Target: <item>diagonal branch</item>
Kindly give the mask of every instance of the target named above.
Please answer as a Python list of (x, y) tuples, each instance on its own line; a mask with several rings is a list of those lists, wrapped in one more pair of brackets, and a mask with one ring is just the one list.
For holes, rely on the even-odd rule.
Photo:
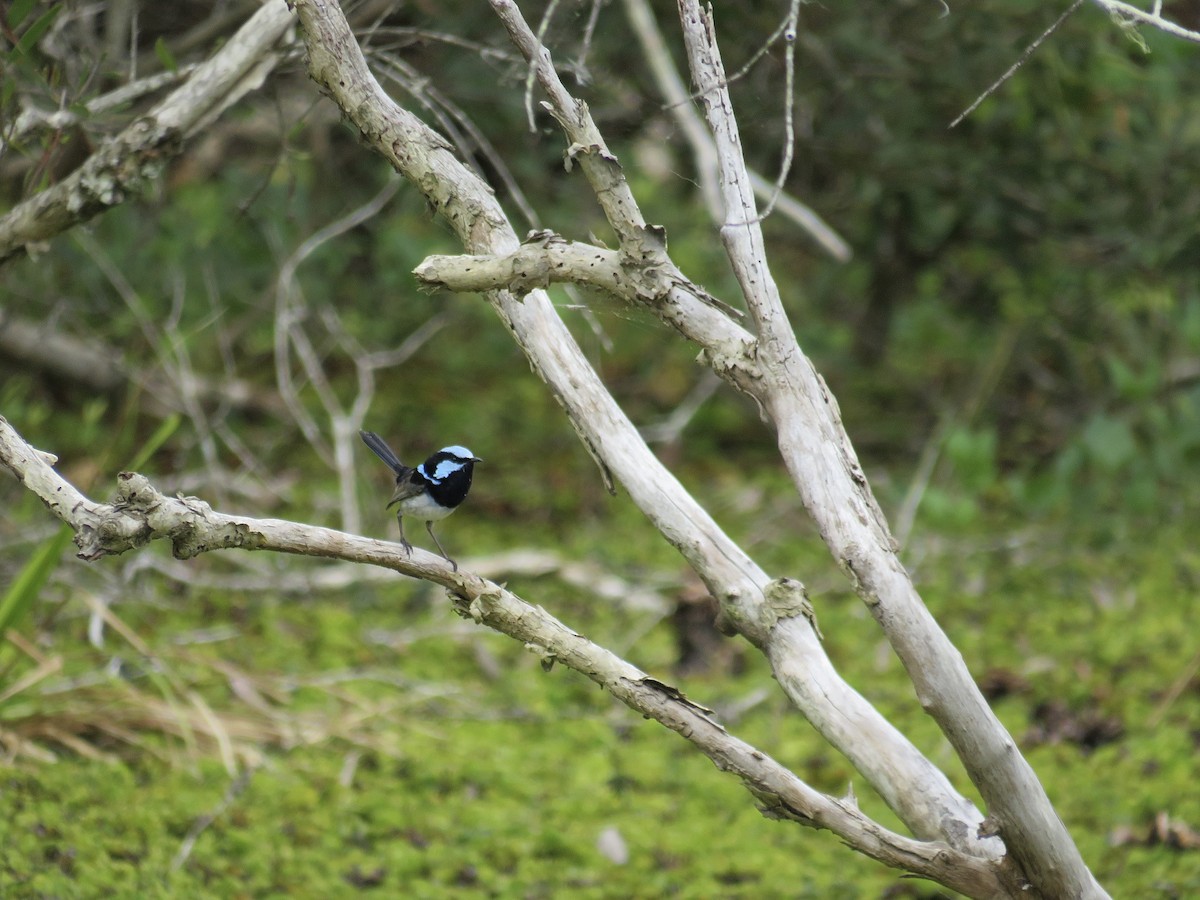
[(295, 522), (227, 515), (216, 511), (198, 498), (163, 496), (143, 475), (121, 472), (114, 504), (100, 504), (89, 499), (54, 471), (41, 453), (33, 448), (0, 416), (0, 463), (75, 531), (79, 555), (89, 561), (139, 548), (154, 540), (169, 540), (176, 558), (190, 558), (205, 552), (228, 549), (272, 551), (376, 565), (442, 585), (459, 614), (520, 641), (539, 654), (546, 669), (557, 662), (588, 677), (635, 711), (676, 732), (711, 759), (720, 770), (735, 773), (760, 804), (765, 815), (831, 831), (856, 850), (890, 866), (918, 874), (972, 897), (994, 897), (1002, 892), (996, 864), (966, 855), (943, 844), (920, 842), (889, 831), (862, 813), (851, 798), (839, 800), (818, 792), (763, 752), (728, 733), (704, 708), (688, 700), (679, 690), (657, 680), (577, 633), (543, 610), (493, 582), (449, 568), (442, 559), (421, 551), (406, 552), (400, 545)]
[(32, 132), (41, 130), (50, 131), (67, 129), (88, 119), (137, 100), (143, 96), (177, 83), (191, 76), (197, 66), (187, 65), (173, 71), (164, 71), (123, 85), (111, 91), (82, 103), (82, 112), (77, 108), (65, 108), (52, 111), (47, 111), (32, 104), (26, 106), (0, 140), (0, 155), (4, 154), (12, 145), (20, 143)]

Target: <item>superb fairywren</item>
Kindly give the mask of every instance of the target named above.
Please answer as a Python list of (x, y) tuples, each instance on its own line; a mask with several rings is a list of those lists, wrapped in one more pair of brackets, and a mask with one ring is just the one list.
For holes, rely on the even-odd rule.
[(396, 474), (396, 488), (386, 508), (396, 505), (401, 543), (411, 555), (412, 546), (404, 536), (403, 519), (405, 515), (413, 516), (425, 521), (429, 533), (441, 554), (457, 572), (457, 563), (447, 555), (433, 531), (432, 524), (450, 515), (465, 499), (471, 486), (474, 463), (482, 461), (464, 447), (456, 445), (441, 449), (415, 468), (406, 467), (382, 438), (372, 432), (360, 431), (361, 440)]

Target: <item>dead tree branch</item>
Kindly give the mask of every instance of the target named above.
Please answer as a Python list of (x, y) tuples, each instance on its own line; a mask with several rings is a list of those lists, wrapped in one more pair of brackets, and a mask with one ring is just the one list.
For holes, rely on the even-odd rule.
[[(716, 152), (711, 135), (693, 107), (690, 95), (677, 71), (647, 0), (623, 0), (626, 16), (643, 52), (655, 81), (669, 111), (690, 145), (697, 175), (706, 204), (714, 221), (723, 221), (724, 209), (718, 181)], [(853, 253), (848, 243), (812, 209), (788, 193), (778, 192), (770, 180), (752, 171), (756, 193), (761, 199), (777, 195), (776, 210), (808, 233), (819, 246), (840, 262), (848, 262)]]
[(1094, 0), (1094, 2), (1121, 23), (1149, 25), (1175, 37), (1192, 42), (1200, 43), (1200, 32), (1185, 28), (1161, 16), (1161, 2), (1155, 2), (1153, 10), (1148, 12), (1120, 0)]
[(680, 17), (693, 76), (717, 144), (728, 219), (720, 234), (759, 335), (755, 349), (764, 374), (765, 406), (777, 429), (780, 451), (801, 497), (829, 549), (885, 633), (913, 683), (922, 706), (937, 722), (989, 806), (988, 834), (999, 834), (1022, 876), (1039, 892), (1054, 897), (1106, 897), (1089, 871), (1037, 777), (979, 691), (963, 659), (923, 603), (899, 559), (896, 546), (843, 427), (835, 399), (798, 344), (767, 262), (764, 242), (716, 38), (716, 27), (711, 8), (702, 10), (698, 0), (679, 0)]
[(91, 561), (143, 547), (154, 540), (168, 540), (177, 559), (223, 549), (263, 550), (375, 565), (441, 585), (459, 614), (522, 642), (540, 657), (546, 669), (557, 662), (588, 677), (635, 711), (676, 732), (711, 759), (720, 770), (734, 773), (755, 797), (765, 815), (831, 831), (848, 844), (885, 864), (927, 877), (971, 897), (993, 897), (1002, 893), (995, 864), (960, 852), (944, 844), (917, 841), (889, 831), (860, 812), (852, 798), (836, 799), (818, 792), (761, 751), (728, 733), (706, 709), (687, 699), (679, 690), (655, 679), (564, 625), (539, 606), (530, 604), (499, 585), (463, 571), (454, 571), (438, 556), (416, 549), (410, 553), (397, 544), (289, 521), (226, 515), (195, 497), (168, 497), (157, 491), (143, 475), (121, 472), (113, 504), (95, 503), (58, 475), (42, 454), (31, 446), (0, 416), (0, 463), (75, 531), (79, 557)]
[[(802, 588), (791, 605), (768, 602), (765, 589), (773, 580), (731, 540), (655, 456), (601, 382), (544, 293), (537, 288), (521, 299), (509, 290), (490, 291), (487, 297), (541, 378), (545, 381), (606, 476), (615, 476), (650, 521), (685, 558), (721, 605), (723, 622), (765, 651), (783, 688), (812, 724), (860, 770), (915, 834), (986, 856), (998, 853), (997, 842), (980, 838), (976, 830), (983, 816), (951, 786), (948, 779), (835, 672), (803, 608)], [(296, 0), (313, 78), (337, 103), (366, 141), (416, 185), (462, 240), (469, 254), (504, 256), (520, 249), (517, 238), (490, 189), (451, 152), (450, 145), (387, 95), (377, 84), (336, 4)], [(518, 45), (536, 55), (538, 80), (554, 88), (552, 107), (571, 140), (567, 158), (578, 163), (594, 186), (621, 241), (621, 251), (650, 268), (663, 267), (668, 290), (658, 299), (660, 315), (674, 326), (732, 338), (706, 355), (732, 379), (754, 380), (752, 345), (735, 324), (682, 277), (661, 251), (661, 234), (644, 222), (613, 155), (607, 150), (583, 103), (577, 103), (558, 82), (547, 55), (530, 32)], [(493, 3), (502, 14), (520, 17), (511, 3)]]

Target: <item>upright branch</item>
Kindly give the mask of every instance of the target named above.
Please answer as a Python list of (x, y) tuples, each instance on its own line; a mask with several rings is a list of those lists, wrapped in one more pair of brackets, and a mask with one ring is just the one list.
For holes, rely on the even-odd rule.
[(1046, 897), (1106, 897), (1091, 874), (1034, 773), (977, 688), (962, 657), (927, 610), (897, 556), (895, 544), (842, 425), (836, 402), (796, 341), (766, 261), (764, 244), (719, 50), (711, 6), (702, 10), (698, 0), (677, 0), (689, 62), (721, 158), (720, 169), (729, 218), (721, 234), (759, 333), (759, 358), (763, 364), (765, 405), (778, 431), (779, 447), (800, 495), (829, 548), (880, 625), (913, 682), (920, 702), (943, 730), (988, 805), (987, 833), (1000, 834), (1019, 874)]
[[(724, 207), (717, 178), (716, 150), (711, 135), (691, 104), (689, 94), (677, 71), (648, 0), (622, 0), (632, 31), (641, 45), (642, 52), (669, 111), (690, 146), (701, 191), (713, 220), (719, 220), (723, 217)], [(853, 254), (848, 243), (812, 209), (752, 170), (756, 194), (761, 198), (775, 197), (777, 211), (807, 232), (820, 247), (840, 262), (847, 262)]]

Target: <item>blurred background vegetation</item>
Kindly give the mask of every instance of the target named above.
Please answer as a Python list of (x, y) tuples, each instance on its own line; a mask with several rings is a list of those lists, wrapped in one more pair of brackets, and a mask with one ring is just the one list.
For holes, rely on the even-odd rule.
[[(853, 246), (851, 262), (834, 261), (778, 214), (766, 222), (773, 267), (802, 343), (838, 397), (848, 430), (928, 601), (1031, 758), (1097, 874), (1119, 895), (1183, 897), (1200, 890), (1194, 760), (1200, 733), (1200, 647), (1187, 625), (1197, 614), (1200, 427), (1200, 72), (1195, 45), (1122, 28), (1086, 4), (962, 125), (947, 127), (1059, 14), (1043, 4), (1009, 0), (977, 8), (902, 1), (866, 11), (807, 4), (797, 42), (796, 160), (786, 185)], [(42, 506), (10, 482), (0, 484), (0, 574), (10, 639), (0, 652), (0, 820), (0, 891), (15, 896), (322, 895), (409, 889), (412, 896), (927, 896), (820, 837), (762, 821), (736, 786), (569, 674), (541, 675), (534, 658), (453, 618), (424, 586), (336, 572), (324, 582), (311, 561), (214, 556), (180, 566), (161, 550), (87, 566), (74, 560)], [(391, 188), (396, 176), (340, 124), (295, 55), (192, 144), (145, 195), (5, 266), (0, 292), (0, 334), (22, 323), (44, 340), (65, 335), (106, 362), (72, 372), (9, 343), (0, 348), (0, 413), (93, 497), (105, 497), (116, 471), (136, 466), (164, 489), (197, 494), (224, 509), (342, 527), (344, 507), (325, 438), (306, 435), (277, 393), (278, 274), (313, 236)], [(452, 556), (493, 565), (520, 592), (652, 672), (669, 674), (817, 786), (840, 795), (853, 773), (788, 713), (751, 653), (706, 631), (694, 582), (622, 495), (612, 499), (558, 409), (481, 298), (418, 294), (409, 273), (427, 254), (460, 250), (410, 186), (400, 186), (379, 214), (305, 254), (296, 269), (314, 350), (333, 393), (348, 405), (361, 389), (354, 361), (423, 337), (400, 364), (378, 370), (367, 422), (410, 459), (461, 442), (484, 458), (469, 505), (439, 531)], [(650, 317), (600, 296), (557, 294), (564, 315), (611, 390), (688, 486), (769, 571), (809, 582), (835, 663), (969, 791), (878, 635), (810, 530), (755, 409), (725, 387), (713, 391), (681, 430), (661, 426), (707, 388), (693, 351)], [(347, 3), (386, 87), (439, 129), (451, 124), (522, 230), (538, 225), (580, 240), (609, 235), (582, 178), (563, 172), (561, 134), (544, 113), (527, 126), (523, 69), (482, 4)], [(592, 40), (584, 41), (591, 3), (559, 7), (545, 38), (617, 153), (649, 219), (667, 227), (672, 255), (689, 275), (726, 300), (737, 294), (697, 189), (689, 149), (661, 101), (619, 4), (602, 5)], [(135, 9), (138, 77), (200, 61), (256, 4), (10, 3), (6, 11), (0, 133), (7, 137), (24, 108), (75, 109), (129, 77), (129, 25), (108, 8)], [(0, 159), (0, 202), (7, 208), (58, 180), (144, 108), (135, 104), (8, 142)], [(782, 154), (783, 52), (774, 47), (733, 84), (750, 162), (772, 175)], [(784, 13), (776, 3), (716, 11), (729, 71), (751, 59)], [(385, 471), (360, 453), (356, 484), (367, 533), (392, 536)], [(301, 384), (301, 402), (322, 429), (330, 425), (312, 384)], [(1200, 7), (1166, 4), (1181, 25), (1200, 25)], [(659, 25), (672, 42), (672, 7), (658, 3)], [(591, 566), (581, 579), (563, 570), (569, 559)]]

